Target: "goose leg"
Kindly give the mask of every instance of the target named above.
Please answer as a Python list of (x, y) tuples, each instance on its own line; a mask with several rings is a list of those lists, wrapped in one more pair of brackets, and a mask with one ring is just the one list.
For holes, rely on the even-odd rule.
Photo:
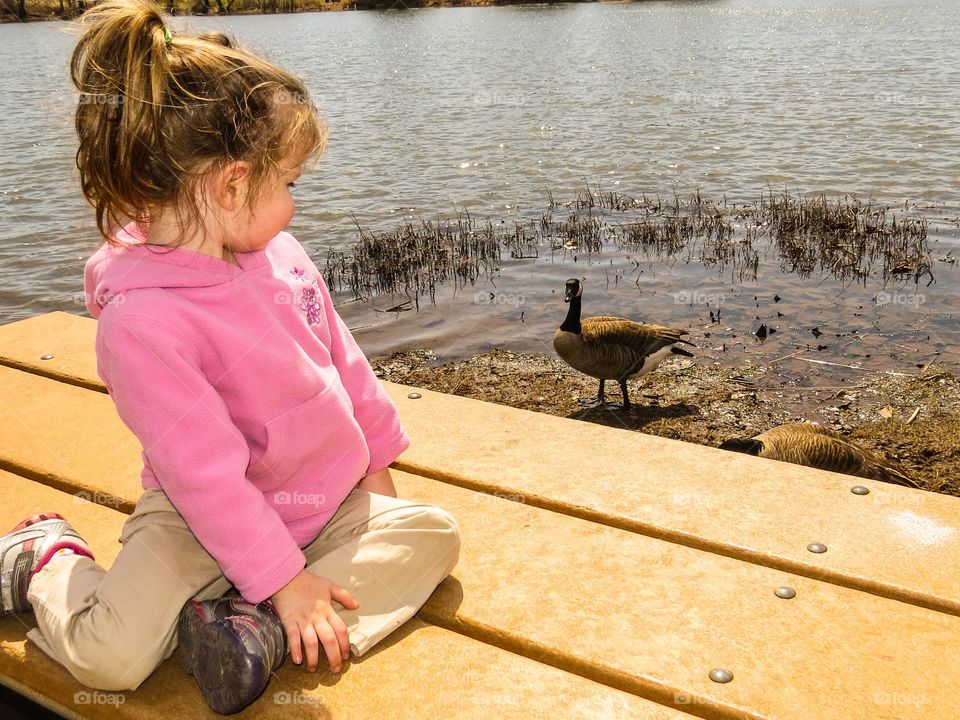
[(629, 400), (628, 389), (626, 379), (620, 379), (619, 382), (622, 393), (623, 401), (623, 410), (629, 410), (631, 405)]
[(599, 385), (598, 393), (596, 398), (580, 398), (577, 400), (578, 404), (584, 407), (589, 408), (601, 407), (604, 406), (605, 400), (605, 380), (601, 379)]

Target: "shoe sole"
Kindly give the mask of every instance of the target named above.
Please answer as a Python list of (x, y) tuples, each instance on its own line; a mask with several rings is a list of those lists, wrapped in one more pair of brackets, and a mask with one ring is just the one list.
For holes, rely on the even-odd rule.
[[(178, 634), (184, 671), (195, 679), (208, 706), (217, 713), (227, 715), (239, 712), (258, 698), (266, 688), (270, 677), (270, 671), (250, 656), (237, 636), (226, 631), (222, 621), (205, 622), (194, 610), (182, 611), (178, 624)], [(252, 687), (243, 687), (242, 678), (258, 678)]]

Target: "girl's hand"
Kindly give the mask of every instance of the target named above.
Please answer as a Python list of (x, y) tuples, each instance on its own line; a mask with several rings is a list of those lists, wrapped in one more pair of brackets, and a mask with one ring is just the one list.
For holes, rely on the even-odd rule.
[(320, 644), (325, 652), (332, 672), (340, 672), (342, 662), (349, 658), (350, 648), (347, 628), (331, 604), (334, 600), (349, 609), (355, 609), (360, 605), (350, 592), (327, 579), (303, 570), (285, 586), (271, 597), (285, 630), (293, 663), (300, 665), (305, 653), (308, 671), (313, 672), (318, 668)]

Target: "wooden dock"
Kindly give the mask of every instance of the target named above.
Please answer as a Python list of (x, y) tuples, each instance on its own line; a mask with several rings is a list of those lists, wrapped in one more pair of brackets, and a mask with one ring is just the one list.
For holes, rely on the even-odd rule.
[[(413, 444), (394, 465), (399, 496), (442, 506), (458, 519), (462, 532), (461, 562), (414, 619), (338, 676), (284, 664), (260, 699), (237, 717), (248, 718), (718, 718), (955, 720), (960, 714), (955, 678), (960, 670), (960, 499), (388, 383)], [(105, 567), (114, 560), (122, 524), (139, 496), (140, 444), (120, 420), (96, 373), (94, 320), (56, 311), (0, 327), (0, 533), (37, 511), (58, 511), (76, 526)], [(214, 718), (175, 655), (135, 692), (95, 694), (25, 639), (34, 618), (24, 615), (0, 619), (0, 683), (69, 718)]]

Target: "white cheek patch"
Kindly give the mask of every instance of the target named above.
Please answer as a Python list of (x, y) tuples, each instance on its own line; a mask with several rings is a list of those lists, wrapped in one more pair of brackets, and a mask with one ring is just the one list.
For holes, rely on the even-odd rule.
[(935, 521), (917, 514), (911, 511), (903, 511), (892, 516), (890, 520), (899, 530), (901, 534), (906, 535), (913, 541), (926, 545), (935, 545), (943, 543), (951, 537), (955, 532), (953, 528), (939, 524)]

